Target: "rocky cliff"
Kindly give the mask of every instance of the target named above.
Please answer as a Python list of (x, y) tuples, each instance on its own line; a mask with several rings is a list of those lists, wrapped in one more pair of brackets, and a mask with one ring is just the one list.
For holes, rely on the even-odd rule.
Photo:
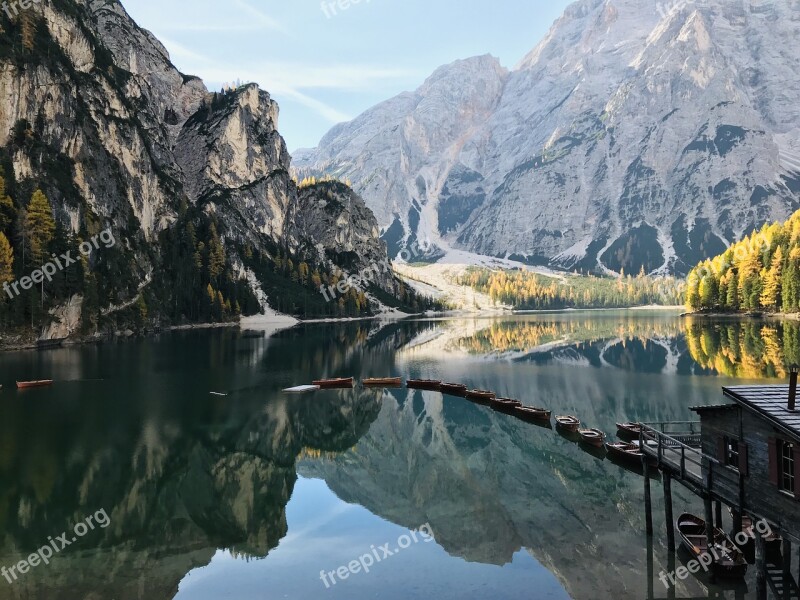
[[(177, 71), (162, 43), (134, 23), (117, 0), (57, 0), (37, 4), (16, 14), (0, 12), (0, 85), (0, 158), (7, 191), (13, 199), (17, 223), (0, 221), (0, 230), (15, 244), (15, 276), (27, 275), (32, 266), (22, 262), (24, 240), (17, 234), (33, 190), (42, 189), (51, 203), (57, 231), (49, 249), (72, 247), (108, 226), (118, 241), (113, 249), (96, 253), (72, 275), (76, 282), (63, 289), (43, 290), (49, 307), (64, 304), (75, 295), (83, 298), (83, 320), (98, 328), (122, 321), (188, 321), (231, 318), (239, 311), (252, 313), (270, 307), (299, 314), (335, 314), (311, 284), (310, 272), (326, 282), (345, 266), (334, 263), (335, 257), (357, 250), (356, 267), (387, 261), (385, 246), (374, 239), (375, 220), (355, 194), (345, 220), (360, 222), (322, 240), (320, 228), (303, 227), (291, 222), (302, 199), (289, 173), (290, 157), (278, 129), (278, 106), (266, 92), (251, 84), (222, 94), (210, 93), (200, 80)], [(36, 299), (25, 297), (7, 311), (18, 321), (47, 320), (35, 311)], [(388, 276), (383, 291), (392, 293), (393, 280)], [(375, 310), (374, 303), (355, 312)], [(309, 191), (301, 202), (312, 202)], [(343, 215), (330, 215), (334, 223)]]
[(793, 66), (800, 51), (800, 6), (796, 0), (756, 1), (701, 0), (672, 3), (666, 7), (636, 0), (581, 0), (570, 6), (536, 48), (508, 73), (491, 57), (470, 58), (439, 69), (418, 91), (396, 97), (331, 130), (316, 149), (296, 153), (296, 166), (349, 177), (376, 213), (389, 240), (427, 239), (440, 246), (562, 267), (631, 272), (640, 270), (685, 273), (689, 267), (767, 221), (786, 217), (800, 205), (800, 110), (794, 100), (800, 92), (800, 78)]

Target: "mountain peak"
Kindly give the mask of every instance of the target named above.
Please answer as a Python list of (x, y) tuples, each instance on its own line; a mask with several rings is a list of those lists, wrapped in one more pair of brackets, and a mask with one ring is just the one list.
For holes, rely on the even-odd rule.
[(303, 153), (303, 164), (347, 175), (375, 212), (389, 239), (410, 243), (423, 238), (444, 250), (513, 258), (531, 263), (608, 272), (686, 272), (690, 265), (725, 246), (748, 229), (788, 215), (800, 204), (800, 178), (785, 172), (794, 163), (800, 119), (800, 76), (791, 66), (800, 54), (800, 23), (789, 1), (732, 3), (727, 0), (700, 0), (661, 6), (634, 0), (581, 0), (569, 6), (540, 43), (509, 73), (491, 57), (476, 57), (439, 68), (416, 93), (402, 95), (367, 111), (350, 124), (335, 128), (315, 150)]

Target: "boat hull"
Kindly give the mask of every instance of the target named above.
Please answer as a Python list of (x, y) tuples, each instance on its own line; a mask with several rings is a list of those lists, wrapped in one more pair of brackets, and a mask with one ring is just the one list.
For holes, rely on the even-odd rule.
[(498, 398), (494, 398), (490, 403), (493, 410), (507, 414), (513, 414), (516, 408), (523, 406), (522, 405), (521, 401), (515, 400)]
[(441, 393), (453, 396), (460, 397), (465, 397), (467, 393), (467, 386), (458, 384), (443, 383), (440, 387)]
[(398, 378), (376, 378), (366, 379), (362, 382), (365, 387), (386, 387), (397, 388), (402, 387), (402, 382), (401, 378), (397, 377)]
[(313, 386), (318, 386), (322, 389), (348, 389), (354, 387), (354, 378), (340, 378), (342, 379), (320, 380), (312, 381)]
[(617, 433), (620, 438), (630, 440), (639, 438), (641, 434), (641, 426), (637, 424), (629, 423), (617, 423)]
[(628, 444), (612, 444), (606, 444), (609, 457), (616, 460), (634, 465), (641, 465), (643, 460), (643, 454), (636, 445)]
[(496, 397), (494, 393), (488, 391), (478, 390), (471, 390), (466, 393), (465, 397), (469, 400), (482, 405), (489, 406)]
[(605, 445), (605, 435), (597, 430), (582, 430), (578, 432), (580, 433), (582, 442), (588, 445), (600, 448), (603, 448)]
[(32, 388), (45, 387), (49, 386), (53, 384), (53, 380), (42, 380), (39, 381), (16, 382), (17, 389), (28, 389)]
[(557, 416), (556, 418), (557, 428), (563, 431), (573, 433), (577, 433), (580, 427), (580, 421), (576, 419), (569, 417), (563, 417)]
[(518, 407), (514, 409), (514, 416), (526, 422), (537, 423), (550, 422), (551, 412), (543, 409), (533, 409), (525, 407)]
[(406, 387), (410, 389), (415, 389), (427, 391), (440, 391), (441, 387), (441, 382), (432, 380), (408, 380), (406, 383)]

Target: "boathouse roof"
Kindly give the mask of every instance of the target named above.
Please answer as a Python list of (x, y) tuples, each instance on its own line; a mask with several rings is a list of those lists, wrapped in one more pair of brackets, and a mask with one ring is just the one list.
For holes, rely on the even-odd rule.
[(740, 405), (736, 404), (727, 404), (725, 405), (716, 405), (706, 406), (690, 407), (689, 410), (696, 413), (713, 412), (727, 410), (738, 409)]
[(726, 397), (754, 413), (771, 422), (775, 427), (796, 438), (800, 439), (800, 410), (788, 411), (789, 385), (757, 385), (755, 386), (744, 386), (724, 387), (723, 391)]

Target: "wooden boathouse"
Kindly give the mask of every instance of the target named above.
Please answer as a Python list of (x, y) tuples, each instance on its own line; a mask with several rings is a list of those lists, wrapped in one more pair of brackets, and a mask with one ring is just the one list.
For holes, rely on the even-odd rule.
[(742, 517), (747, 515), (754, 523), (766, 521), (772, 531), (780, 533), (783, 540), (779, 557), (767, 556), (764, 537), (756, 532), (757, 599), (766, 599), (768, 587), (777, 598), (800, 599), (800, 590), (792, 575), (792, 544), (800, 545), (800, 412), (797, 408), (797, 369), (793, 368), (789, 385), (723, 387), (724, 404), (691, 408), (699, 417), (699, 422), (648, 424), (643, 425), (640, 442), (644, 452), (646, 521), (648, 536), (653, 533), (649, 468), (661, 471), (664, 490), (668, 544), (671, 552), (675, 549), (675, 528), (671, 486), (674, 479), (704, 500), (706, 522), (722, 528), (722, 506), (729, 507), (734, 518), (733, 531), (741, 531)]

